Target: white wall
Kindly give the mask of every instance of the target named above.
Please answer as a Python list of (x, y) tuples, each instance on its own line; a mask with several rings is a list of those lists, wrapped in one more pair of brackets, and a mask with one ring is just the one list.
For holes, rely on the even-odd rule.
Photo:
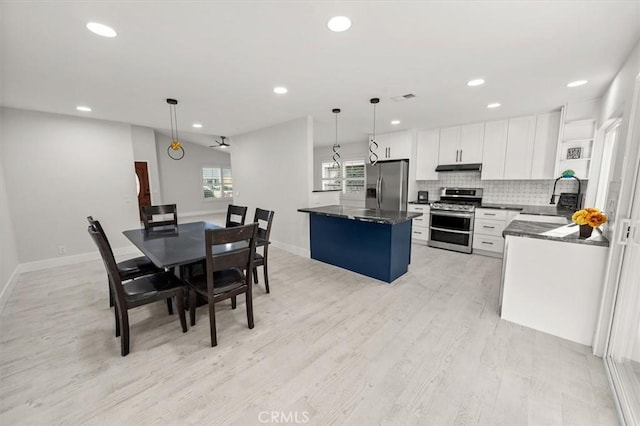
[[(172, 160), (167, 153), (167, 149), (170, 144), (170, 137), (155, 131), (156, 148), (158, 156), (158, 163), (163, 204), (177, 204), (178, 216), (188, 214), (207, 212), (226, 212), (227, 207), (231, 200), (204, 200), (202, 177), (202, 166), (229, 167), (231, 163), (229, 154), (181, 139), (181, 144), (185, 151), (184, 157), (180, 160)], [(232, 169), (232, 176), (235, 180), (235, 171)]]
[[(634, 94), (635, 80), (640, 72), (640, 41), (633, 49), (602, 98), (601, 107), (598, 123), (604, 124), (611, 119), (622, 117), (622, 123), (619, 129), (618, 144), (613, 165), (607, 198), (607, 210), (615, 212), (609, 216), (610, 226), (606, 228), (609, 239), (616, 235), (618, 219), (629, 214), (631, 207), (631, 187), (634, 177), (632, 171), (637, 167), (636, 160), (639, 147), (637, 141), (631, 142), (627, 140), (630, 129), (631, 108)], [(608, 266), (605, 278), (599, 322), (594, 342), (594, 354), (602, 357), (610, 325), (611, 314), (615, 301), (615, 290), (618, 279), (619, 266), (622, 259), (623, 249), (620, 244), (612, 244), (609, 251)]]
[(630, 208), (628, 197), (619, 197), (623, 179), (631, 179), (631, 170), (636, 164), (629, 165), (629, 161), (635, 161), (635, 157), (629, 155), (627, 138), (628, 138), (635, 81), (636, 77), (640, 72), (640, 42), (638, 42), (631, 51), (629, 56), (609, 87), (602, 99), (602, 107), (599, 118), (598, 123), (603, 124), (612, 119), (622, 117), (622, 123), (619, 130), (617, 145), (614, 155), (615, 160), (612, 166), (611, 176), (609, 184), (609, 192), (606, 199), (606, 211), (614, 213), (609, 215), (610, 225), (606, 229), (606, 234), (609, 239), (615, 230), (617, 212), (621, 211), (628, 212)]
[(234, 181), (234, 203), (248, 207), (248, 218), (252, 218), (256, 207), (276, 211), (272, 231), (272, 240), (274, 244), (293, 252), (309, 256), (309, 220), (306, 214), (297, 212), (297, 208), (307, 207), (313, 184), (313, 123), (310, 117), (294, 120), (271, 127), (236, 136), (231, 139), (232, 151), (231, 159)]
[(158, 156), (156, 150), (156, 144), (154, 130), (150, 128), (132, 125), (131, 128), (131, 136), (133, 147), (134, 161), (139, 162), (146, 162), (147, 164), (149, 182), (151, 199), (151, 203), (154, 205), (164, 204), (162, 202), (160, 181), (158, 163)]
[[(87, 233), (86, 216), (92, 215), (101, 221), (114, 248), (131, 246), (120, 231), (139, 226), (130, 126), (125, 124), (69, 116), (4, 108), (3, 145), (2, 154), (9, 211), (14, 227), (19, 263), (23, 263), (97, 251), (95, 245)], [(64, 246), (67, 251), (63, 256), (58, 253), (58, 246)]]
[(17, 247), (13, 229), (13, 224), (11, 218), (6, 191), (6, 181), (4, 175), (4, 167), (3, 163), (8, 158), (4, 151), (5, 139), (3, 130), (4, 128), (4, 109), (0, 109), (0, 312), (11, 290), (10, 284), (14, 283), (14, 274), (18, 265), (18, 260)]

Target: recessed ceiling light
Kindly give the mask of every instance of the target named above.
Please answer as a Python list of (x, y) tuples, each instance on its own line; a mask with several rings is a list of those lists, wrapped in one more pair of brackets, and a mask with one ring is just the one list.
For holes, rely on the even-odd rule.
[(485, 80), (483, 79), (473, 79), (468, 82), (467, 85), (471, 87), (481, 85), (485, 83)]
[(90, 112), (93, 110), (90, 107), (86, 106), (78, 106), (77, 105), (76, 110), (86, 112)]
[(112, 38), (117, 36), (116, 31), (110, 27), (99, 23), (93, 22), (89, 22), (86, 26), (90, 31), (98, 35), (105, 37)]
[(586, 84), (589, 82), (586, 80), (576, 80), (578, 81), (573, 81), (567, 84), (567, 87), (573, 88), (571, 87), (578, 87)]
[(278, 86), (273, 89), (273, 92), (277, 94), (284, 94), (288, 92), (288, 90), (286, 87)]
[(487, 108), (497, 108), (501, 106), (501, 104), (499, 103), (491, 103), (487, 105)]
[(335, 16), (329, 20), (328, 25), (329, 29), (335, 32), (342, 32), (348, 30), (351, 26), (351, 21), (348, 17), (342, 16)]
[(203, 126), (202, 124), (198, 123), (193, 123), (192, 126), (194, 128), (202, 128)]
[(396, 125), (400, 124), (400, 120), (392, 120), (391, 123), (392, 125)]

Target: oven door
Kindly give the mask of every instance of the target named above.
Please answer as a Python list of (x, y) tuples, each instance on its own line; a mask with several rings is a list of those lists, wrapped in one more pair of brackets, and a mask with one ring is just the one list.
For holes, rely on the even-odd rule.
[(433, 227), (447, 230), (468, 232), (473, 230), (474, 217), (473, 213), (462, 212), (442, 211), (432, 209), (430, 213), (430, 227)]
[(430, 235), (428, 245), (432, 247), (442, 248), (467, 253), (471, 253), (472, 249), (473, 221), (473, 213), (441, 211), (431, 211), (430, 216)]

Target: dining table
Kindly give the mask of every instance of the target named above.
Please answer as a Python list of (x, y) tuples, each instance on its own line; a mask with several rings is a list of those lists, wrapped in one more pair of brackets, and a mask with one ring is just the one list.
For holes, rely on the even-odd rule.
[[(180, 272), (183, 267), (206, 259), (205, 240), (205, 231), (225, 228), (208, 222), (192, 222), (158, 227), (151, 229), (134, 229), (123, 231), (124, 235), (145, 255), (158, 267), (166, 269), (171, 269), (175, 268)], [(248, 247), (246, 241), (212, 246), (213, 255), (240, 249)]]

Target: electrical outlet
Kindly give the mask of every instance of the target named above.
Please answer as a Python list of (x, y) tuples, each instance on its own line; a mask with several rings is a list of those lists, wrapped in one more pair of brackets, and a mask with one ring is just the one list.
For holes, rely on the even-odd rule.
[(62, 255), (66, 254), (66, 246), (62, 245), (61, 245), (59, 246), (58, 247), (58, 255)]

